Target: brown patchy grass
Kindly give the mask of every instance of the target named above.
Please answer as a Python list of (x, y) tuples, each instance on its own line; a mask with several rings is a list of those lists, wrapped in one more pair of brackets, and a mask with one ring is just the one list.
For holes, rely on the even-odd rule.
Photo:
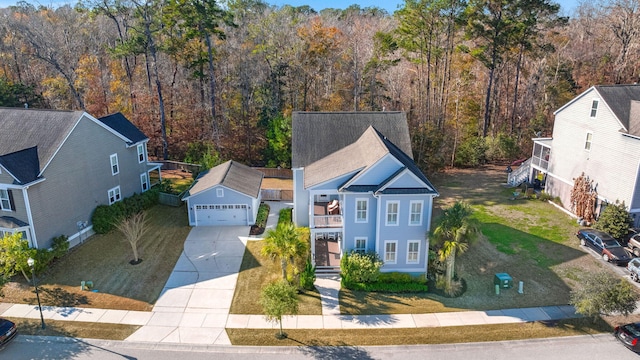
[(41, 329), (41, 323), (39, 319), (11, 318), (6, 318), (16, 323), (20, 334), (44, 336), (56, 336), (86, 338), (104, 339), (109, 340), (123, 340), (135, 332), (140, 326), (116, 324), (111, 324), (99, 323), (47, 320), (45, 329)]
[[(273, 261), (265, 257), (260, 254), (264, 241), (249, 241), (246, 247), (230, 311), (233, 314), (264, 314), (262, 307), (259, 302), (261, 289), (270, 283), (281, 279), (281, 269), (279, 261)], [(307, 291), (299, 295), (299, 309), (298, 314), (303, 315), (322, 315), (320, 296), (317, 291)]]
[[(595, 322), (590, 319), (571, 319), (554, 322), (544, 323), (540, 322), (509, 324), (445, 327), (384, 329), (365, 329), (297, 330), (289, 329), (285, 330), (288, 337), (282, 340), (276, 339), (275, 335), (278, 330), (270, 329), (225, 329), (233, 345), (256, 346), (336, 346), (344, 347), (378, 345), (400, 345), (456, 343), (513, 340), (594, 334), (613, 330), (610, 325), (601, 320)], [(356, 353), (343, 353), (344, 348), (331, 350), (309, 349), (310, 355), (317, 351), (329, 351), (331, 356), (318, 356), (318, 358), (359, 358)]]
[[(131, 265), (132, 253), (130, 246), (119, 231), (115, 230), (107, 234), (92, 236), (82, 244), (75, 247), (64, 257), (51, 266), (47, 271), (38, 277), (43, 305), (84, 307), (147, 311), (152, 308), (183, 249), (183, 245), (190, 229), (187, 224), (185, 208), (157, 205), (148, 211), (149, 230), (139, 243), (139, 254), (143, 261), (137, 265)], [(21, 277), (16, 277), (15, 281), (5, 286), (3, 302), (36, 304), (34, 289)], [(80, 290), (80, 282), (89, 280), (93, 281), (95, 292)]]
[(293, 180), (291, 179), (269, 178), (264, 178), (262, 182), (261, 187), (263, 189), (272, 189), (289, 190), (293, 190)]

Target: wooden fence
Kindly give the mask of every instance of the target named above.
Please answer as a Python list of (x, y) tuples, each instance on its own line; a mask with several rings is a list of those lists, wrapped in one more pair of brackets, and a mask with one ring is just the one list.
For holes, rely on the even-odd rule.
[(159, 202), (164, 205), (172, 206), (177, 207), (181, 206), (182, 204), (181, 198), (182, 194), (178, 195), (160, 192), (159, 195)]
[(261, 189), (261, 201), (293, 201), (293, 190), (271, 189)]

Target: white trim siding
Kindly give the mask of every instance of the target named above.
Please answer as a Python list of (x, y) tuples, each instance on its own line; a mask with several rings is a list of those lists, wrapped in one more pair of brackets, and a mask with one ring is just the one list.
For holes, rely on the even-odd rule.
[(420, 245), (421, 241), (419, 240), (409, 240), (407, 243), (407, 252), (406, 263), (409, 264), (418, 264), (420, 261)]
[(119, 169), (118, 158), (117, 153), (110, 155), (110, 159), (111, 171), (112, 175), (116, 175), (119, 173)]
[[(368, 199), (366, 198), (357, 198), (355, 199), (356, 205), (355, 223), (368, 223)], [(364, 204), (363, 208), (359, 205)]]
[(424, 205), (422, 200), (411, 200), (409, 207), (409, 219), (408, 226), (422, 226), (422, 222)]
[(385, 225), (388, 226), (399, 226), (400, 210), (400, 202), (395, 200), (386, 202)]
[(121, 200), (122, 199), (121, 195), (120, 186), (117, 186), (113, 188), (108, 190), (108, 193), (109, 205), (111, 205), (116, 202)]

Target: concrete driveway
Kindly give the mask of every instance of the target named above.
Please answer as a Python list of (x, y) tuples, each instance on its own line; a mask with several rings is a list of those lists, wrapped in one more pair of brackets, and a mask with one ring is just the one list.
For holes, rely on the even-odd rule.
[(130, 341), (161, 342), (199, 344), (231, 344), (224, 330), (227, 320), (246, 243), (249, 238), (249, 226), (218, 227), (193, 227), (185, 241), (184, 250), (177, 263), (152, 311), (151, 319), (142, 327), (125, 340)]

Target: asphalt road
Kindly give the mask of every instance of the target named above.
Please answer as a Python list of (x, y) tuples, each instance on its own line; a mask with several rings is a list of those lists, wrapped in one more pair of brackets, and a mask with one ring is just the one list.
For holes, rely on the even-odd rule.
[(100, 360), (123, 359), (132, 360), (139, 359), (168, 360), (227, 359), (231, 360), (242, 359), (262, 360), (303, 359), (376, 359), (405, 360), (409, 359), (494, 360), (532, 359), (557, 360), (613, 359), (620, 360), (640, 358), (623, 346), (611, 335), (603, 334), (594, 336), (583, 336), (523, 341), (513, 341), (478, 343), (437, 345), (362, 347), (323, 347), (319, 348), (303, 347), (254, 347), (190, 346), (96, 340), (26, 336), (19, 336), (10, 344), (0, 351), (0, 359), (22, 360), (35, 359), (41, 360), (56, 359), (83, 359)]

